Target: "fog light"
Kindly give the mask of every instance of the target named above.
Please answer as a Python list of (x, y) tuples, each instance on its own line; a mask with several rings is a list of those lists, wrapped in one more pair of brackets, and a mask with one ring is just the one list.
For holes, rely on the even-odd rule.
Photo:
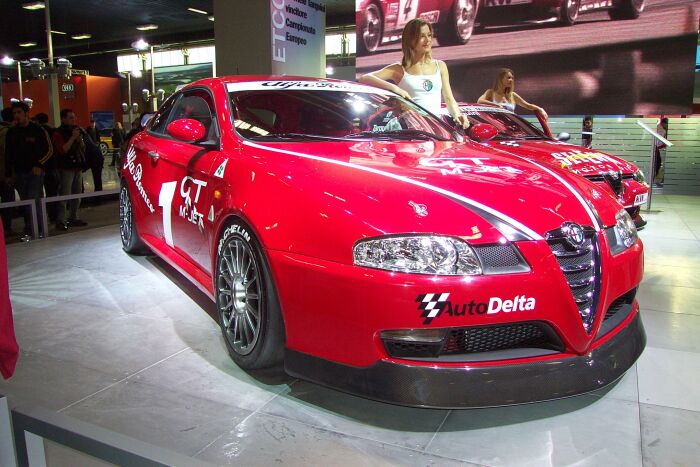
[(446, 333), (446, 329), (404, 329), (402, 330), (389, 330), (381, 332), (381, 338), (384, 340), (390, 340), (415, 343), (440, 343), (445, 337)]

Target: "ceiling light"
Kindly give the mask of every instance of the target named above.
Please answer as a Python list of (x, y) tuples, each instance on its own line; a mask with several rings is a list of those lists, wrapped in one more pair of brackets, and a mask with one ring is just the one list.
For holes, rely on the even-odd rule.
[(131, 47), (138, 51), (142, 51), (148, 49), (150, 45), (145, 40), (141, 39), (131, 43)]
[(215, 21), (215, 17), (213, 16), (208, 16), (208, 20), (213, 21)]
[(155, 24), (142, 24), (144, 25), (140, 25), (136, 26), (136, 29), (142, 31), (155, 30), (159, 28), (159, 26)]
[(24, 42), (17, 44), (21, 47), (32, 47), (37, 45), (37, 43), (36, 42), (28, 41), (26, 42)]
[(8, 66), (13, 64), (14, 62), (14, 60), (8, 56), (4, 56), (1, 61), (2, 64)]
[(56, 34), (62, 35), (66, 35), (68, 33), (64, 32), (55, 30), (51, 30), (51, 33)]
[(91, 34), (85, 33), (84, 34), (72, 35), (71, 38), (75, 40), (80, 40), (89, 39), (92, 37)]
[(29, 10), (33, 10), (44, 9), (46, 4), (42, 1), (33, 1), (35, 2), (31, 2), (22, 4), (22, 8)]
[(193, 8), (188, 8), (187, 10), (192, 12), (201, 14), (206, 15), (208, 15), (208, 12), (206, 11), (201, 10)]

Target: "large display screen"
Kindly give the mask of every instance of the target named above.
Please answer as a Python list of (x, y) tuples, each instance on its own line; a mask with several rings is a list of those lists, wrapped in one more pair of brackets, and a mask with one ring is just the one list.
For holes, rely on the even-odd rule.
[[(612, 114), (621, 115), (690, 114), (693, 100), (695, 59), (700, 8), (700, 0), (582, 0), (575, 2), (554, 0), (356, 0), (357, 48), (357, 76), (401, 61), (401, 33), (404, 25), (412, 18), (421, 18), (434, 24), (436, 35), (433, 45), (433, 57), (446, 61), (454, 94), (458, 101), (474, 102), (493, 82), (500, 68), (511, 68), (515, 75), (515, 91), (528, 101), (543, 107), (551, 114)], [(469, 20), (475, 10), (474, 21)]]

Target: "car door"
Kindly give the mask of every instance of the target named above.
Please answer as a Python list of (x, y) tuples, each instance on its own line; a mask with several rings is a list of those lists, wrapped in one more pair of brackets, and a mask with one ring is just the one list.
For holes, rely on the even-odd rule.
[[(160, 140), (155, 154), (150, 155), (158, 167), (158, 191), (157, 202), (162, 236), (162, 240), (167, 246), (202, 270), (209, 270), (208, 247), (210, 237), (212, 192), (209, 174), (212, 172), (212, 166), (219, 156), (220, 139), (212, 95), (204, 88), (195, 88), (182, 93), (174, 104), (165, 126), (165, 132), (157, 136)], [(204, 139), (198, 142), (180, 141), (168, 134), (166, 125), (183, 118), (193, 119), (204, 125), (205, 133)]]

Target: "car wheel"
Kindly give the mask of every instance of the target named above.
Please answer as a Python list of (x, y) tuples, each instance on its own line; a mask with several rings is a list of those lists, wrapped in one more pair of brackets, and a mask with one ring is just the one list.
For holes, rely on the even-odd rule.
[(560, 10), (559, 21), (564, 25), (571, 25), (575, 24), (578, 18), (580, 6), (580, 0), (563, 0)]
[(109, 148), (107, 144), (103, 142), (100, 142), (98, 146), (100, 151), (103, 156), (105, 156), (108, 154)]
[(381, 44), (383, 33), (383, 20), (379, 6), (372, 2), (365, 10), (362, 18), (361, 29), (361, 34), (357, 42), (357, 47), (360, 54), (365, 55), (375, 52)]
[(440, 45), (459, 45), (467, 43), (471, 37), (474, 30), (477, 10), (477, 0), (455, 0), (450, 15), (445, 23), (438, 27), (436, 33), (438, 41)]
[(128, 188), (126, 182), (122, 181), (119, 198), (120, 234), (123, 250), (130, 254), (148, 254), (149, 251), (147, 247), (139, 237), (134, 218), (131, 200)]
[(645, 4), (645, 0), (622, 0), (619, 4), (619, 6), (609, 11), (610, 18), (614, 20), (636, 19), (640, 16), (644, 9)]
[(215, 295), (221, 329), (230, 355), (239, 366), (247, 370), (269, 367), (282, 361), (284, 354), (284, 327), (278, 301), (266, 261), (259, 243), (249, 228), (239, 222), (233, 222), (225, 229), (218, 246), (215, 275)]

